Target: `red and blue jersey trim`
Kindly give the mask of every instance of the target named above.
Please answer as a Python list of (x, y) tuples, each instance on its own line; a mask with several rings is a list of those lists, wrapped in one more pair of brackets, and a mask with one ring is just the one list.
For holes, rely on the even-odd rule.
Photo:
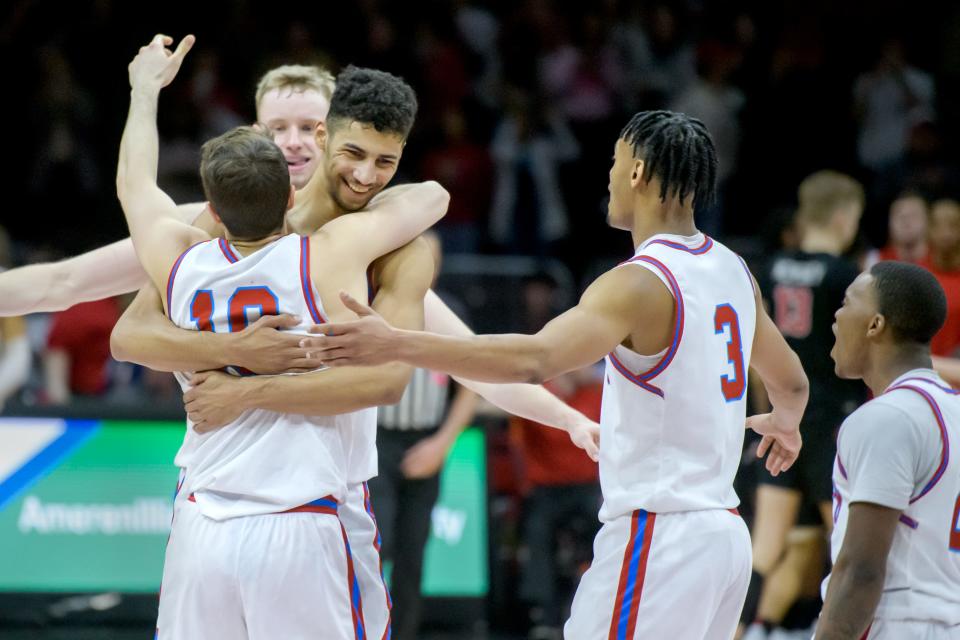
[(172, 312), (171, 308), (173, 288), (176, 275), (184, 258), (191, 250), (207, 241), (201, 241), (190, 246), (182, 253), (172, 265), (168, 278), (166, 292), (166, 307), (168, 317), (172, 319)]
[(317, 305), (310, 274), (310, 252), (309, 237), (305, 236), (301, 236), (301, 249), (300, 272), (301, 284), (304, 297), (306, 303), (313, 322), (317, 324), (326, 323), (324, 316), (320, 312)]
[(231, 264), (235, 263), (239, 261), (238, 257), (228, 242), (223, 238), (218, 238), (218, 245), (221, 251), (224, 256)]
[(639, 605), (642, 593), (656, 517), (656, 513), (650, 513), (644, 510), (637, 510), (632, 514), (630, 536), (626, 547), (608, 636), (609, 640), (631, 640), (634, 636), (636, 629)]
[(366, 632), (363, 614), (361, 593), (355, 571), (350, 544), (348, 538), (346, 531), (341, 521), (340, 525), (344, 544), (347, 563), (347, 583), (351, 604), (351, 613), (354, 631), (356, 640), (366, 640)]
[(392, 599), (384, 577), (382, 565), (381, 548), (382, 540), (376, 517), (373, 511), (367, 482), (362, 483), (364, 499), (364, 508), (374, 524), (375, 534), (373, 545), (377, 553), (379, 564), (380, 579), (383, 586), (388, 613), (387, 621), (382, 640), (390, 640), (392, 633), (392, 617), (390, 613), (392, 609)]
[(682, 251), (694, 255), (702, 255), (708, 252), (714, 245), (714, 241), (708, 236), (704, 235), (704, 241), (698, 246), (692, 248), (680, 243), (663, 239), (653, 239), (644, 244), (643, 249), (653, 244), (659, 244), (673, 249)]
[(926, 378), (918, 377), (912, 377), (908, 378), (904, 378), (897, 383), (897, 386), (907, 382), (924, 382), (932, 385), (944, 392), (953, 395), (958, 395), (960, 392), (950, 387), (939, 384), (937, 381)]
[[(299, 513), (317, 513), (331, 515), (338, 515), (338, 504), (336, 500), (333, 496), (327, 496), (293, 508), (278, 512), (278, 514)], [(191, 493), (186, 500), (196, 503), (197, 501), (194, 493)]]
[(660, 375), (669, 366), (677, 352), (683, 333), (685, 321), (684, 301), (678, 282), (668, 267), (652, 256), (640, 255), (629, 260), (624, 264), (632, 262), (643, 262), (649, 264), (660, 271), (665, 277), (675, 300), (676, 308), (676, 316), (672, 341), (667, 351), (658, 363), (645, 372), (634, 374), (619, 360), (613, 352), (609, 353), (610, 360), (616, 370), (629, 380), (642, 388), (664, 398), (663, 390), (649, 382)]
[[(886, 394), (899, 389), (911, 390), (921, 395), (927, 402), (934, 414), (941, 437), (941, 456), (939, 465), (933, 475), (920, 493), (910, 499), (909, 503), (912, 504), (931, 491), (943, 475), (949, 463), (949, 439), (943, 415), (935, 399), (926, 391), (913, 385), (901, 383), (887, 390)], [(938, 386), (934, 381), (924, 380)]]

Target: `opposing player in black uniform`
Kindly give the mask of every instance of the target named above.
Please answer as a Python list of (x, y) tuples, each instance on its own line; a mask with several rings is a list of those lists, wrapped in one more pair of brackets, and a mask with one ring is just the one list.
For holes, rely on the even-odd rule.
[[(801, 425), (805, 447), (793, 468), (775, 477), (759, 469), (755, 520), (752, 534), (754, 571), (742, 619), (749, 624), (755, 619), (765, 577), (771, 573), (783, 556), (790, 531), (797, 523), (802, 503), (814, 503), (823, 525), (830, 528), (832, 495), (831, 475), (836, 446), (835, 433), (843, 419), (865, 399), (865, 390), (861, 384), (837, 379), (829, 353), (834, 341), (831, 329), (834, 312), (842, 303), (845, 290), (858, 275), (857, 265), (843, 256), (855, 238), (864, 204), (863, 187), (850, 177), (831, 171), (820, 171), (806, 178), (799, 187), (797, 221), (801, 236), (800, 249), (775, 254), (758, 278), (763, 296), (771, 316), (791, 347), (800, 357), (810, 382), (810, 401)], [(781, 620), (762, 619), (747, 633), (749, 638), (760, 638)], [(801, 584), (802, 576), (796, 576), (795, 584)], [(801, 521), (801, 526), (820, 523)], [(790, 604), (784, 603), (783, 614)]]

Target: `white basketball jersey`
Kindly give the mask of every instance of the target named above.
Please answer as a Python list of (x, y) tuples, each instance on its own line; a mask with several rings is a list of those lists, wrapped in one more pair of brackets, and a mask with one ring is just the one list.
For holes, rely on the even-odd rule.
[(672, 344), (662, 353), (644, 357), (620, 345), (607, 356), (601, 422), (600, 477), (604, 499), (600, 515), (605, 522), (640, 508), (654, 513), (737, 507), (739, 502), (732, 485), (740, 461), (745, 429), (747, 375), (756, 322), (755, 292), (751, 276), (741, 258), (726, 247), (701, 233), (690, 237), (661, 234), (644, 241), (632, 259), (616, 267), (623, 269), (647, 268), (667, 286), (675, 299), (676, 315)]
[[(918, 369), (905, 374), (893, 382), (885, 393), (867, 403), (846, 419), (838, 434), (838, 452), (834, 466), (834, 527), (831, 539), (832, 561), (836, 563), (846, 531), (851, 502), (870, 502), (902, 510), (887, 561), (884, 588), (875, 617), (890, 620), (927, 620), (952, 625), (960, 624), (960, 466), (950, 444), (960, 442), (960, 397), (931, 369)], [(898, 441), (885, 436), (895, 429), (904, 435)]]
[[(282, 511), (330, 495), (342, 502), (352, 465), (376, 466), (375, 443), (362, 442), (372, 423), (375, 435), (376, 408), (327, 417), (290, 414), (261, 410), (249, 410), (228, 426), (200, 436), (189, 421), (185, 438), (174, 462), (184, 470), (183, 493), (193, 494), (204, 515), (216, 519)], [(223, 239), (207, 241), (191, 247), (173, 264), (166, 292), (167, 309), (172, 322), (183, 328), (223, 333), (240, 331), (261, 316), (285, 313), (298, 315), (303, 321), (291, 331), (305, 334), (307, 326), (324, 321), (325, 315), (320, 298), (310, 278), (309, 238), (290, 234), (244, 258)], [(190, 387), (186, 375), (176, 374), (184, 390)], [(232, 373), (242, 375), (246, 372), (227, 368)]]

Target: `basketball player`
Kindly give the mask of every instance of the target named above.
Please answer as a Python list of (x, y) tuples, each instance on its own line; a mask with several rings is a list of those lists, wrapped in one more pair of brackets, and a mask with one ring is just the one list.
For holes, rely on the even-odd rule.
[(949, 445), (960, 442), (960, 398), (931, 368), (930, 341), (944, 323), (947, 302), (942, 288), (928, 270), (902, 262), (880, 262), (858, 277), (848, 289), (833, 326), (836, 339), (832, 354), (839, 377), (863, 380), (876, 396), (843, 421), (833, 473), (835, 523), (831, 543), (833, 571), (824, 585), (824, 605), (815, 635), (816, 640), (927, 640), (960, 638), (960, 466)]
[[(805, 452), (789, 472), (773, 476), (759, 469), (754, 523), (752, 528), (753, 571), (742, 618), (745, 624), (754, 623), (764, 591), (764, 578), (774, 570), (786, 550), (788, 535), (797, 522), (802, 502), (810, 502), (820, 511), (819, 521), (830, 527), (832, 490), (829, 480), (831, 467), (835, 452), (835, 433), (841, 423), (865, 398), (863, 385), (836, 379), (830, 358), (832, 314), (839, 307), (846, 289), (858, 275), (857, 265), (843, 256), (855, 239), (864, 204), (864, 191), (860, 184), (848, 176), (832, 171), (817, 171), (803, 180), (798, 189), (797, 225), (800, 230), (800, 248), (777, 253), (758, 277), (758, 282), (772, 318), (789, 345), (800, 357), (810, 381), (810, 404), (801, 423)], [(783, 621), (780, 616), (773, 618), (759, 617), (749, 637), (755, 640)], [(824, 565), (822, 560), (813, 559), (818, 570)], [(784, 603), (781, 613), (786, 613), (790, 603)]]
[(565, 630), (566, 637), (579, 640), (606, 638), (730, 638), (736, 627), (750, 575), (750, 541), (745, 524), (733, 511), (739, 502), (731, 486), (742, 451), (747, 367), (753, 366), (769, 390), (773, 412), (753, 417), (746, 423), (764, 436), (759, 449), (772, 473), (788, 470), (800, 449), (799, 422), (807, 399), (807, 382), (800, 363), (764, 311), (754, 281), (739, 256), (694, 228), (693, 209), (709, 204), (715, 193), (717, 162), (713, 144), (703, 124), (679, 113), (659, 111), (637, 113), (620, 134), (610, 175), (609, 223), (631, 232), (636, 254), (592, 283), (577, 306), (550, 322), (536, 335), (494, 335), (463, 338), (394, 329), (372, 311), (345, 293), (342, 299), (363, 317), (356, 322), (324, 324), (311, 330), (328, 334), (306, 340), (314, 356), (329, 364), (373, 364), (393, 360), (482, 380), (539, 382), (606, 357), (600, 472), (604, 503), (599, 515), (604, 524), (594, 543), (594, 562), (581, 580)]
[[(173, 528), (167, 551), (158, 620), (159, 638), (263, 638), (316, 636), (320, 624), (324, 638), (365, 638), (362, 605), (346, 532), (336, 515), (338, 503), (344, 501), (359, 425), (376, 413), (369, 409), (326, 419), (261, 411), (247, 413), (218, 433), (202, 435), (189, 428), (176, 460), (182, 471), (180, 489), (185, 498), (176, 502)], [(138, 256), (153, 284), (164, 288), (166, 312), (178, 325), (204, 331), (236, 332), (259, 314), (298, 313), (303, 319), (343, 316), (345, 309), (333, 301), (342, 286), (358, 293), (366, 289), (366, 269), (371, 260), (412, 240), (443, 216), (446, 207), (425, 207), (400, 217), (372, 209), (337, 220), (309, 237), (285, 233), (285, 214), (294, 199), (285, 157), (271, 140), (248, 127), (237, 128), (205, 144), (200, 171), (212, 216), (225, 227), (227, 237), (217, 240), (178, 219), (175, 204), (156, 185), (157, 142), (156, 113), (160, 89), (173, 79), (194, 38), (187, 36), (172, 54), (164, 48), (173, 39), (157, 35), (130, 63), (131, 105), (120, 149), (116, 186)], [(412, 125), (417, 103), (410, 88), (389, 74), (370, 74), (368, 79), (385, 102), (402, 102), (397, 119), (381, 122), (382, 132), (402, 142)], [(330, 117), (331, 136), (337, 127), (355, 127), (357, 122)], [(188, 386), (188, 376), (179, 375), (182, 386)]]

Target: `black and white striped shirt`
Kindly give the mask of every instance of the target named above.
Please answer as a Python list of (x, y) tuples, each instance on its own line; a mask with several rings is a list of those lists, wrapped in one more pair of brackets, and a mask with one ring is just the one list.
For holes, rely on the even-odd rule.
[(400, 402), (394, 405), (380, 407), (378, 413), (378, 425), (383, 428), (397, 430), (421, 430), (439, 427), (444, 419), (447, 407), (449, 388), (449, 377), (445, 374), (416, 368)]

